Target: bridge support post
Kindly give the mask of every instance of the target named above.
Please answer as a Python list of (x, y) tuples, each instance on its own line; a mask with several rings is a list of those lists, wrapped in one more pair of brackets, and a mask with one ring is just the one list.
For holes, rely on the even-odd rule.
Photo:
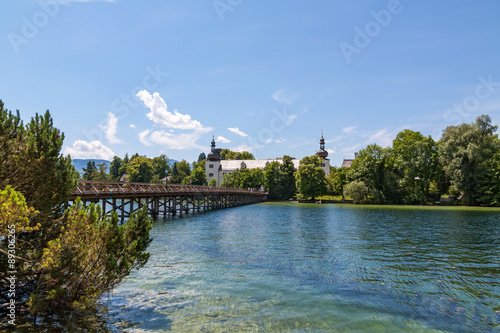
[(79, 196), (85, 208), (92, 203), (101, 206), (103, 215), (109, 210), (116, 211), (122, 223), (134, 212), (145, 204), (149, 214), (156, 218), (160, 215), (160, 212), (163, 208), (163, 216), (169, 215), (174, 216), (178, 214), (182, 215), (196, 212), (213, 210), (260, 202), (265, 200), (265, 193), (261, 192), (192, 185), (169, 185), (120, 182), (78, 181), (78, 187), (71, 194), (68, 202), (74, 202)]

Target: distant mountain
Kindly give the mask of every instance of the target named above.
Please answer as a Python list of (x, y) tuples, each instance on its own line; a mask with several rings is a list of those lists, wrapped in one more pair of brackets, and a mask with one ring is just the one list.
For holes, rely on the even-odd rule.
[(96, 165), (103, 163), (106, 163), (106, 168), (109, 168), (110, 163), (111, 162), (107, 160), (95, 159), (73, 159), (72, 162), (75, 167), (76, 171), (77, 171), (81, 174), (79, 175), (83, 175), (84, 171), (82, 170), (87, 167), (87, 163), (90, 161), (94, 161)]

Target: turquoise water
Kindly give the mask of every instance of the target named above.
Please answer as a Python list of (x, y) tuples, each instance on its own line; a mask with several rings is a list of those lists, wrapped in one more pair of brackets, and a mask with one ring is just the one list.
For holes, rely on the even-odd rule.
[(500, 212), (409, 209), (386, 209), (331, 205), (260, 204), (229, 209), (182, 218), (156, 221), (152, 233), (154, 240), (150, 246), (151, 258), (145, 267), (128, 278), (110, 297), (111, 312), (138, 323), (130, 330), (136, 332), (170, 331), (179, 332), (243, 332), (247, 331), (284, 332), (500, 332), (500, 250)]

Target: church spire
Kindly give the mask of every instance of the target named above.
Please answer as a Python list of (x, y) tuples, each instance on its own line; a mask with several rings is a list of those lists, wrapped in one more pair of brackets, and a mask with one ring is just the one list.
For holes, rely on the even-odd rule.
[(220, 160), (220, 157), (217, 151), (216, 150), (216, 145), (215, 140), (213, 135), (212, 137), (211, 146), (211, 150), (207, 157), (208, 160), (211, 161), (216, 161)]
[(214, 134), (212, 137), (211, 148), (212, 153), (215, 149), (216, 144), (214, 138)]
[(328, 153), (325, 149), (325, 140), (323, 136), (323, 130), (321, 133), (320, 146), (320, 150), (315, 154), (318, 156), (321, 158), (327, 159)]

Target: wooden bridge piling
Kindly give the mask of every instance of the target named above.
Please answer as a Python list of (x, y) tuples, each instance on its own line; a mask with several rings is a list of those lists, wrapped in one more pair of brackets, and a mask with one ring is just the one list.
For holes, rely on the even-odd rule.
[(133, 213), (144, 206), (146, 206), (151, 217), (157, 218), (162, 214), (164, 218), (168, 215), (173, 216), (219, 209), (261, 202), (267, 200), (267, 193), (260, 191), (192, 185), (155, 184), (120, 182), (78, 181), (78, 186), (72, 193), (69, 201), (74, 201), (79, 197), (85, 207), (92, 203), (101, 205), (103, 213), (110, 211), (116, 211), (122, 222)]

